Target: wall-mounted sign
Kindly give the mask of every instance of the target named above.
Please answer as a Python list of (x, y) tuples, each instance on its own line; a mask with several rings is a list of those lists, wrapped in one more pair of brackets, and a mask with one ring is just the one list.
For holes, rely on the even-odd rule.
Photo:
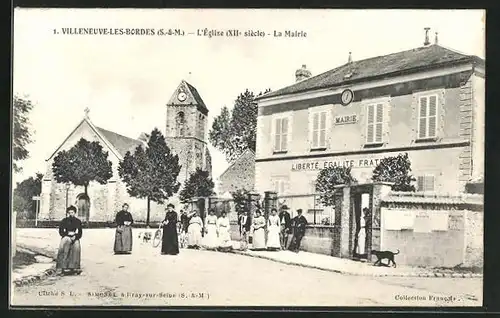
[(337, 116), (336, 116), (334, 121), (335, 125), (352, 124), (357, 122), (358, 120), (358, 116), (354, 114), (351, 115)]
[(345, 106), (349, 105), (352, 101), (354, 97), (353, 91), (349, 90), (351, 89), (345, 89), (341, 94), (341, 103), (344, 107)]
[(342, 166), (356, 168), (372, 168), (378, 165), (378, 164), (382, 158), (362, 158), (358, 159), (350, 159), (330, 161), (312, 161), (300, 163), (296, 163), (292, 164), (291, 171), (314, 171), (321, 170), (328, 167), (335, 166)]

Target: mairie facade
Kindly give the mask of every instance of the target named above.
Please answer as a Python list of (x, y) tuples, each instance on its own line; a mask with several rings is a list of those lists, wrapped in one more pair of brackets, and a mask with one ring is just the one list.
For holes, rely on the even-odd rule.
[(318, 173), (323, 168), (334, 165), (351, 166), (353, 176), (361, 183), (371, 182), (372, 171), (382, 158), (407, 152), (411, 161), (412, 172), (416, 179), (417, 192), (462, 193), (468, 181), (482, 178), (484, 171), (484, 141), (485, 79), (484, 60), (474, 56), (468, 56), (434, 44), (405, 51), (358, 61), (351, 61), (341, 66), (313, 77), (304, 67), (296, 72), (297, 80), (295, 84), (264, 95), (258, 98), (257, 144), (256, 149), (255, 188), (258, 192), (275, 191), (280, 195), (289, 195), (315, 193), (314, 187)]

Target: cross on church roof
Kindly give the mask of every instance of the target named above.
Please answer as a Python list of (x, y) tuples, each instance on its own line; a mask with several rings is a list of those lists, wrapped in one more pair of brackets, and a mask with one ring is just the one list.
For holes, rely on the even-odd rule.
[(90, 110), (87, 106), (84, 111), (85, 113), (85, 118), (89, 118), (89, 114)]

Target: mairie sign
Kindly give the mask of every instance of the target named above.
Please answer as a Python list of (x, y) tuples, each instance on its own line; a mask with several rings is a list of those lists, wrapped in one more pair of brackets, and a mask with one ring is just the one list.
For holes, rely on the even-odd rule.
[(328, 167), (337, 166), (341, 166), (355, 168), (373, 168), (378, 165), (378, 164), (382, 158), (360, 158), (358, 159), (332, 160), (318, 161), (311, 161), (295, 163), (292, 164), (292, 171), (310, 171), (321, 170)]

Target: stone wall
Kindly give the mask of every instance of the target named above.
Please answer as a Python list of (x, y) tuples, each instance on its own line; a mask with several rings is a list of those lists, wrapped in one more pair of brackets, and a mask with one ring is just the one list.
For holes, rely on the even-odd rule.
[[(337, 246), (340, 243), (338, 239), (339, 229), (341, 229), (337, 226), (326, 226), (314, 225), (306, 227), (306, 232), (304, 237), (301, 243), (301, 250), (314, 253), (336, 256), (335, 252), (339, 250)], [(291, 240), (291, 237), (288, 239)]]
[[(397, 260), (398, 264), (445, 267), (463, 266), (468, 267), (472, 266), (483, 267), (483, 222), (482, 197), (477, 195), (445, 196), (422, 195), (418, 197), (414, 194), (399, 195), (395, 197), (394, 193), (387, 196), (382, 204), (380, 250), (400, 250)], [(397, 218), (406, 213), (407, 225), (400, 229), (388, 225), (391, 218)], [(437, 219), (446, 217), (446, 225), (439, 226)]]
[(462, 266), (469, 267), (483, 267), (484, 257), (484, 213), (476, 211), (465, 211), (465, 258)]

